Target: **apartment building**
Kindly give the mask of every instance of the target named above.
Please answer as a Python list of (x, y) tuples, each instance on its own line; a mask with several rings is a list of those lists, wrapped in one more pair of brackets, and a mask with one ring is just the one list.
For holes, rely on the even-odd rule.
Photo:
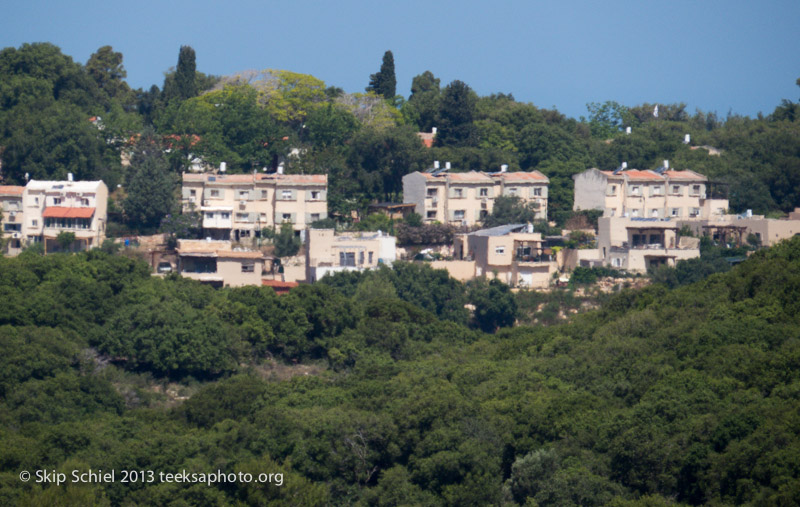
[(602, 210), (605, 217), (660, 218), (685, 219), (707, 219), (727, 213), (728, 199), (712, 198), (709, 191), (709, 183), (706, 177), (691, 170), (668, 170), (658, 171), (629, 169), (631, 170), (603, 171), (593, 168), (574, 176), (574, 210)]
[(382, 264), (389, 266), (396, 260), (396, 238), (378, 231), (377, 233), (351, 233), (340, 235), (336, 235), (333, 229), (308, 229), (305, 254), (306, 262), (306, 281), (315, 282), (329, 273), (369, 269), (373, 269)]
[(553, 252), (545, 246), (541, 233), (533, 232), (533, 227), (529, 224), (512, 224), (477, 231), (457, 236), (454, 247), (454, 256), (457, 261), (472, 260), (475, 264), (475, 277), (483, 277), (496, 278), (510, 285), (532, 288), (548, 288), (553, 274), (559, 269)]
[(11, 256), (17, 255), (21, 252), (23, 244), (22, 228), (23, 222), (23, 207), (22, 203), (23, 199), (24, 187), (20, 186), (0, 186), (0, 237), (4, 240), (2, 253)]
[(60, 248), (56, 241), (59, 233), (68, 232), (75, 234), (75, 242), (69, 247), (69, 251), (87, 250), (101, 245), (105, 238), (107, 215), (108, 189), (103, 181), (73, 181), (43, 181), (31, 180), (25, 187), (22, 200), (23, 223), (20, 231), (21, 239), (26, 243), (43, 242), (46, 254)]
[(313, 222), (327, 218), (327, 175), (289, 175), (280, 173), (268, 174), (197, 174), (183, 173), (182, 204), (184, 212), (194, 209), (202, 214), (203, 235), (216, 240), (244, 241), (259, 236), (264, 228), (279, 227), (284, 223), (290, 223), (298, 236)]
[(680, 227), (686, 226), (691, 229), (696, 236), (706, 235), (719, 244), (726, 244), (738, 246), (746, 245), (748, 237), (752, 234), (762, 246), (772, 246), (781, 241), (800, 234), (800, 209), (796, 209), (785, 218), (767, 218), (762, 215), (754, 215), (749, 212), (739, 215), (725, 215), (706, 220), (679, 222)]
[(645, 272), (649, 269), (663, 265), (674, 266), (677, 261), (700, 257), (698, 238), (677, 237), (682, 223), (669, 219), (625, 217), (601, 217), (598, 221), (598, 254), (603, 265), (635, 272)]
[(193, 279), (217, 287), (229, 286), (234, 287), (249, 285), (262, 285), (262, 276), (266, 273), (265, 256), (259, 251), (253, 251), (231, 247), (230, 241), (200, 240), (179, 240), (177, 249), (178, 261), (177, 271), (181, 276)]
[(403, 187), (404, 203), (415, 203), (415, 212), (419, 214), (426, 223), (440, 222), (461, 226), (472, 226), (482, 221), (493, 209), (494, 199), (498, 196), (515, 196), (535, 206), (537, 219), (546, 219), (547, 215), (548, 178), (538, 171), (505, 173), (505, 165), (500, 173), (491, 173), (471, 171), (462, 173), (447, 172), (449, 164), (444, 170), (435, 168), (427, 172), (414, 172), (403, 177)]

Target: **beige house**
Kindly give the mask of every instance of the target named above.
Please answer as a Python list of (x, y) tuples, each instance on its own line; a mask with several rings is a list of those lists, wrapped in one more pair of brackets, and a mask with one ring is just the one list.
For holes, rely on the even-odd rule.
[(446, 170), (435, 169), (430, 172), (414, 172), (403, 177), (403, 189), (404, 203), (412, 203), (416, 205), (415, 210), (426, 223), (440, 222), (461, 226), (472, 226), (482, 221), (493, 209), (494, 199), (498, 196), (515, 196), (536, 206), (536, 219), (546, 219), (547, 214), (548, 178), (538, 171), (508, 173), (504, 171), (497, 173), (489, 173), (472, 171), (463, 173), (451, 173)]
[(709, 184), (706, 177), (690, 170), (664, 170), (659, 172), (648, 170), (603, 171), (593, 168), (574, 176), (574, 210), (602, 210), (605, 217), (657, 218), (688, 219), (707, 219), (727, 213), (728, 200), (711, 198), (709, 191)]
[(682, 222), (678, 225), (689, 227), (697, 236), (706, 235), (716, 242), (739, 246), (747, 243), (748, 236), (752, 234), (757, 238), (762, 246), (772, 246), (784, 239), (800, 234), (800, 214), (796, 211), (789, 214), (789, 218), (770, 219), (760, 215), (753, 215), (749, 213), (741, 215), (726, 215), (707, 220)]
[(17, 255), (21, 252), (23, 244), (22, 228), (23, 224), (23, 207), (22, 203), (24, 190), (23, 186), (0, 186), (0, 237), (4, 240), (2, 253), (11, 256)]
[(598, 231), (597, 242), (600, 259), (604, 265), (633, 272), (646, 272), (649, 268), (663, 265), (674, 266), (677, 261), (699, 257), (699, 239), (686, 237), (678, 238), (680, 223), (669, 219), (621, 217), (601, 217), (598, 221)]
[(533, 227), (529, 224), (514, 224), (481, 230), (457, 236), (455, 243), (455, 260), (473, 260), (475, 264), (475, 277), (496, 278), (510, 285), (531, 288), (543, 288), (549, 286), (553, 274), (558, 270), (556, 261), (552, 251), (545, 247), (541, 233), (533, 232)]
[(55, 240), (61, 232), (70, 232), (75, 234), (75, 241), (70, 248), (71, 251), (91, 249), (101, 245), (104, 240), (107, 223), (107, 212), (108, 190), (104, 182), (100, 181), (43, 181), (31, 180), (24, 188), (22, 203), (23, 224), (20, 233), (25, 243), (44, 242), (45, 252), (51, 252), (59, 248)]
[(248, 174), (197, 174), (183, 173), (182, 204), (184, 212), (194, 209), (202, 214), (202, 226), (204, 235), (213, 239), (239, 241), (259, 237), (264, 228), (279, 227), (284, 223), (290, 223), (298, 236), (310, 223), (327, 218), (327, 175)]
[(329, 273), (369, 269), (375, 268), (382, 264), (389, 266), (396, 260), (396, 238), (378, 231), (377, 233), (350, 233), (336, 236), (333, 229), (308, 229), (306, 236), (306, 281), (315, 282)]
[(265, 256), (259, 251), (254, 251), (232, 248), (230, 241), (200, 240), (179, 240), (177, 249), (178, 261), (177, 271), (181, 276), (219, 287), (227, 286), (234, 287), (249, 285), (262, 285), (262, 277), (265, 273)]

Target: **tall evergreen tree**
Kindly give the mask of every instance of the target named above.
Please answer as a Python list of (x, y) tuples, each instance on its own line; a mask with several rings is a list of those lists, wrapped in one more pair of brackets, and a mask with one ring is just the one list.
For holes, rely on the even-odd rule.
[(141, 230), (151, 230), (156, 228), (167, 214), (173, 211), (175, 199), (174, 191), (177, 183), (174, 174), (170, 171), (168, 162), (162, 150), (160, 140), (152, 129), (147, 129), (142, 135), (135, 148), (131, 163), (130, 177), (127, 186), (127, 196), (123, 205), (127, 219), (132, 227)]
[(194, 49), (189, 46), (181, 46), (179, 56), (175, 79), (176, 87), (180, 98), (183, 100), (193, 97), (197, 95), (196, 74), (196, 55)]
[(445, 89), (441, 97), (440, 126), (436, 139), (437, 145), (442, 146), (476, 146), (478, 141), (477, 131), (473, 121), (476, 107), (477, 97), (470, 87), (463, 82), (457, 80), (450, 83)]
[(365, 91), (373, 91), (377, 94), (382, 96), (386, 99), (392, 100), (396, 94), (396, 81), (393, 55), (391, 51), (386, 51), (383, 57), (382, 64), (379, 72), (370, 76), (370, 82)]

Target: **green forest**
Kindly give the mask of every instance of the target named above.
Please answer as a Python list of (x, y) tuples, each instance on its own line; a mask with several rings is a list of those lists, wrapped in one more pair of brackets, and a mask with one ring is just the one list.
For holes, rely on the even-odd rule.
[[(43, 256), (32, 252), (0, 260), (0, 497), (2, 505), (91, 505), (337, 505), (793, 505), (800, 491), (800, 237), (757, 252), (729, 271), (682, 284), (657, 283), (641, 290), (620, 290), (597, 310), (576, 315), (564, 324), (513, 327), (517, 303), (506, 286), (497, 283), (466, 286), (429, 267), (404, 263), (363, 274), (339, 274), (278, 297), (270, 288), (252, 287), (216, 290), (179, 277), (155, 278), (143, 262), (101, 251)], [(20, 472), (44, 469), (67, 474), (73, 469), (283, 473), (283, 485), (243, 483), (201, 484), (171, 483), (43, 484), (19, 481)], [(275, 376), (268, 365), (283, 365), (285, 376)]]
[[(88, 252), (43, 254), (33, 248), (0, 263), (0, 505), (40, 506), (337, 505), (492, 505), (563, 506), (796, 505), (800, 494), (800, 237), (757, 250), (732, 268), (724, 251), (702, 240), (702, 257), (651, 272), (652, 285), (597, 296), (596, 309), (583, 311), (575, 288), (609, 274), (602, 270), (576, 269), (570, 286), (558, 292), (513, 291), (499, 281), (461, 283), (423, 264), (399, 262), (370, 272), (337, 274), (278, 296), (270, 287), (214, 288), (172, 274), (154, 278), (147, 263), (109, 245)], [(800, 103), (787, 99), (759, 118), (686, 110), (685, 104), (643, 104), (626, 106), (613, 102), (587, 104), (587, 116), (575, 119), (501, 93), (480, 97), (464, 82), (441, 83), (430, 70), (414, 77), (408, 98), (397, 94), (393, 54), (388, 50), (360, 93), (350, 93), (309, 75), (275, 69), (215, 77), (196, 69), (194, 49), (185, 45), (161, 85), (145, 90), (128, 87), (122, 54), (105, 45), (81, 64), (50, 43), (38, 43), (0, 50), (0, 155), (3, 184), (23, 184), (28, 179), (104, 180), (115, 194), (109, 207), (109, 234), (190, 228), (176, 213), (180, 174), (197, 160), (238, 173), (286, 168), (287, 173), (328, 173), (330, 214), (340, 218), (375, 201), (402, 200), (402, 176), (446, 160), (457, 170), (539, 170), (550, 178), (549, 218), (560, 224), (572, 213), (572, 176), (590, 167), (651, 169), (669, 159), (671, 167), (691, 169), (729, 186), (731, 208), (778, 216), (800, 206)], [(280, 474), (280, 482), (231, 481), (214, 483), (149, 480), (148, 473)], [(61, 474), (116, 470), (115, 482), (87, 483), (21, 480), (23, 472)], [(425, 148), (416, 133), (438, 129), (433, 148)], [(396, 233), (422, 242), (402, 223)], [(142, 473), (125, 483), (121, 471)], [(563, 319), (559, 308), (577, 309)]]
[[(727, 185), (732, 210), (779, 215), (800, 206), (800, 104), (788, 98), (758, 118), (698, 110), (688, 112), (685, 104), (652, 104), (624, 105), (611, 101), (587, 104), (587, 116), (576, 119), (533, 104), (517, 102), (511, 94), (499, 93), (479, 97), (464, 81), (442, 82), (428, 69), (412, 79), (410, 96), (397, 95), (393, 53), (387, 51), (377, 73), (364, 78), (365, 92), (350, 93), (314, 77), (286, 70), (249, 71), (227, 76), (206, 75), (196, 68), (196, 52), (189, 46), (181, 47), (175, 67), (166, 73), (163, 84), (145, 90), (128, 87), (122, 54), (107, 46), (101, 47), (82, 65), (48, 42), (0, 50), (0, 156), (5, 184), (24, 184), (25, 179), (64, 179), (71, 171), (77, 180), (104, 180), (111, 190), (121, 185), (124, 191), (110, 211), (113, 227), (144, 231), (159, 229), (162, 218), (178, 209), (175, 197), (181, 173), (197, 160), (216, 168), (223, 161), (230, 172), (273, 171), (282, 163), (288, 173), (328, 173), (330, 215), (344, 217), (374, 201), (401, 201), (402, 175), (431, 167), (434, 160), (450, 161), (455, 171), (496, 170), (506, 163), (511, 171), (539, 170), (550, 178), (549, 218), (561, 224), (572, 209), (572, 176), (591, 167), (612, 171), (626, 161), (630, 168), (653, 169), (669, 160), (672, 167), (691, 169)], [(416, 133), (429, 131), (438, 128), (433, 148), (425, 148)], [(155, 179), (160, 186), (159, 199), (150, 199), (154, 186), (141, 183)], [(165, 153), (148, 149), (160, 143)], [(658, 118), (651, 113), (659, 105)]]

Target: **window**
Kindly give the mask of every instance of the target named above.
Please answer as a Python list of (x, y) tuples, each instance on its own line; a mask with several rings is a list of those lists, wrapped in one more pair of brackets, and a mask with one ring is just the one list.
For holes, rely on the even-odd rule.
[(281, 194), (281, 198), (284, 200), (291, 200), (292, 198), (292, 191), (290, 190), (282, 190)]
[(261, 190), (261, 200), (268, 199), (268, 191), (266, 190)]
[(322, 216), (318, 213), (315, 213), (310, 215), (310, 220), (312, 223), (320, 220), (320, 216)]
[(699, 185), (693, 185), (692, 188), (692, 196), (697, 196), (699, 195), (701, 190), (701, 186)]
[(700, 215), (700, 208), (691, 208), (690, 215), (692, 217), (696, 217)]
[(533, 195), (537, 197), (541, 197), (542, 195), (542, 188), (540, 187), (535, 187), (533, 190)]
[(32, 219), (31, 222), (31, 226), (36, 227), (38, 226), (38, 220), (36, 219)]
[(35, 205), (39, 205), (39, 197), (37, 196), (38, 197), (34, 197), (34, 203)]
[(498, 255), (504, 255), (505, 253), (505, 247), (503, 246), (499, 246), (495, 248), (495, 253)]
[(236, 216), (236, 221), (245, 222), (249, 221), (248, 220), (249, 214), (247, 213), (237, 213)]
[(340, 266), (350, 266), (355, 267), (355, 252), (340, 252)]
[(220, 219), (227, 220), (231, 219), (230, 218), (230, 213), (228, 212), (220, 212)]
[(516, 187), (512, 187), (508, 189), (507, 194), (510, 196), (517, 196), (518, 194), (518, 190)]
[(373, 263), (373, 252), (369, 251), (371, 252), (368, 252), (368, 263), (371, 264)]
[(631, 210), (631, 216), (634, 217), (638, 217), (639, 215), (639, 211), (638, 209), (635, 209)]
[(427, 197), (432, 198), (433, 198), (437, 197), (438, 191), (438, 189), (434, 188), (430, 188), (428, 189), (427, 190)]
[(427, 211), (426, 216), (427, 219), (436, 219), (437, 217), (437, 212), (434, 210), (429, 210), (431, 211)]
[(680, 208), (672, 208), (671, 211), (671, 216), (674, 217), (680, 217)]
[(654, 196), (659, 196), (663, 195), (663, 187), (661, 186), (653, 186), (655, 187), (651, 187), (652, 192), (651, 195)]
[(359, 262), (358, 260), (359, 265), (364, 265), (365, 255), (364, 251), (360, 251), (359, 254)]
[(82, 198), (81, 201), (81, 206), (87, 207), (90, 205), (89, 200), (88, 198)]
[(321, 195), (321, 192), (319, 191), (311, 191), (311, 200), (319, 200)]
[(282, 221), (285, 222), (291, 222), (291, 213), (283, 213), (282, 216)]
[(676, 195), (680, 195), (681, 194), (681, 190), (679, 185), (673, 185), (672, 188), (672, 194)]
[(609, 195), (616, 195), (617, 190), (617, 186), (615, 185), (611, 185), (609, 191)]
[(54, 197), (53, 200), (53, 204), (56, 206), (58, 206), (62, 204), (62, 198), (58, 197)]
[(214, 219), (214, 213), (212, 212), (206, 212), (205, 214), (205, 218), (209, 220)]
[(482, 197), (488, 197), (488, 188), (480, 188), (479, 191), (479, 196)]
[(621, 267), (622, 265), (622, 259), (620, 258), (614, 258), (612, 261), (614, 267)]
[(194, 189), (190, 189), (189, 195), (192, 197), (196, 197), (196, 190)]
[(213, 198), (219, 198), (220, 196), (220, 191), (215, 189), (211, 189), (213, 190), (210, 190), (210, 197)]
[(632, 186), (631, 189), (631, 195), (638, 196), (639, 196), (641, 192), (641, 188), (638, 186)]
[(241, 272), (244, 273), (254, 273), (255, 271), (255, 264), (242, 264), (241, 267)]
[(652, 210), (651, 208), (651, 212), (650, 216), (653, 218), (658, 218), (659, 216), (659, 210), (655, 208), (653, 208)]
[(239, 198), (239, 200), (248, 200), (249, 198), (249, 191), (245, 190), (239, 190), (238, 194)]
[(459, 188), (454, 188), (453, 191), (453, 197), (456, 198), (462, 198), (463, 196), (463, 189)]
[(465, 216), (465, 210), (456, 210), (454, 212), (453, 211), (454, 219), (459, 220), (463, 220)]
[(609, 216), (614, 217), (616, 214), (616, 208), (610, 208), (610, 212)]

